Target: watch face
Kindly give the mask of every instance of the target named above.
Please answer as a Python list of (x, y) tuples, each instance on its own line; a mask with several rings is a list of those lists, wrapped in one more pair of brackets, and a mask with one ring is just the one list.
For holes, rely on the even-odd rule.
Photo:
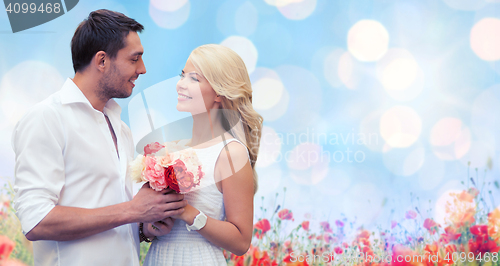
[(196, 227), (196, 230), (199, 230), (205, 226), (207, 219), (206, 215), (201, 212), (200, 211), (200, 215), (199, 213), (195, 218), (195, 222), (194, 220), (193, 226)]

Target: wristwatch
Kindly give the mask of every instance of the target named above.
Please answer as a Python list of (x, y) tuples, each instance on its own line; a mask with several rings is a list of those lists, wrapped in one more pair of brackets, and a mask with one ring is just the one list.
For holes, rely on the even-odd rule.
[(206, 224), (207, 220), (207, 217), (201, 210), (200, 213), (196, 216), (192, 225), (188, 225), (186, 222), (186, 227), (188, 231), (196, 230), (195, 231), (202, 229)]

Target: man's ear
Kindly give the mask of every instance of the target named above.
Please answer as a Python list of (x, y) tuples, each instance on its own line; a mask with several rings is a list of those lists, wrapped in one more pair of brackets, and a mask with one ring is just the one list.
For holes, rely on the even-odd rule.
[(93, 64), (96, 69), (101, 72), (104, 72), (106, 66), (109, 60), (109, 56), (108, 58), (106, 52), (102, 51), (100, 51), (96, 53), (93, 59)]

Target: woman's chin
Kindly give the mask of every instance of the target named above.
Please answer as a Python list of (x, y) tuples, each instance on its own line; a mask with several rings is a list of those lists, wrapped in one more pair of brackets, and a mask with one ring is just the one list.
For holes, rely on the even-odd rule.
[(180, 112), (186, 112), (189, 110), (185, 110), (187, 109), (179, 103), (178, 103), (176, 107), (176, 109)]

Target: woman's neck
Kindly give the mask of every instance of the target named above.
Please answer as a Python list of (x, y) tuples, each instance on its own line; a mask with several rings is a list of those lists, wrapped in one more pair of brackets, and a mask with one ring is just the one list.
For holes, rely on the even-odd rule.
[(193, 128), (192, 135), (191, 146), (195, 146), (209, 141), (217, 137), (218, 137), (226, 132), (223, 127), (221, 122), (222, 120), (222, 112), (218, 109), (211, 109), (204, 113), (193, 115)]

